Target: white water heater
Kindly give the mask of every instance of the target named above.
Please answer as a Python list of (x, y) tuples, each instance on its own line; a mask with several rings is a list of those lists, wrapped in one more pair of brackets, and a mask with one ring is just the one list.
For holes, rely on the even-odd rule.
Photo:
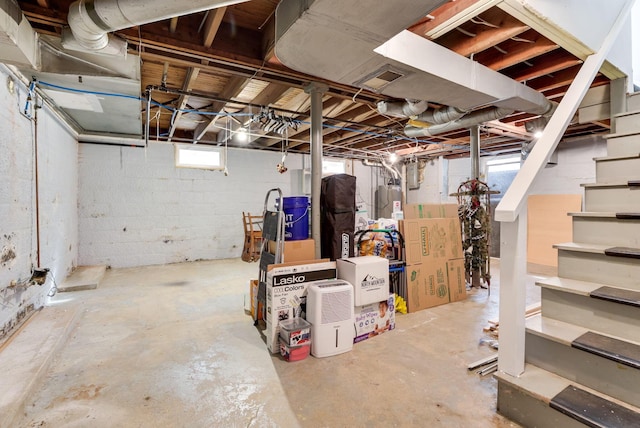
[(307, 321), (311, 323), (311, 354), (316, 357), (325, 357), (347, 352), (352, 350), (355, 333), (354, 324), (354, 288), (349, 282), (341, 280), (324, 280), (310, 283), (307, 289)]

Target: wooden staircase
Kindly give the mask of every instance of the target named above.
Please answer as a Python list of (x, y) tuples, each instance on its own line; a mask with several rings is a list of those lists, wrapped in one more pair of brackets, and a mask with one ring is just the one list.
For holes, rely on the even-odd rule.
[(501, 373), (495, 374), (498, 381), (498, 412), (526, 427), (640, 427), (640, 94), (629, 97), (629, 112), (614, 117), (616, 133), (607, 137), (608, 157), (596, 158), (596, 183), (583, 185), (585, 193), (584, 212), (572, 214), (574, 242), (556, 245), (558, 252), (558, 277), (536, 282), (541, 288), (542, 310), (539, 316), (527, 319), (525, 345), (525, 373), (517, 378)]

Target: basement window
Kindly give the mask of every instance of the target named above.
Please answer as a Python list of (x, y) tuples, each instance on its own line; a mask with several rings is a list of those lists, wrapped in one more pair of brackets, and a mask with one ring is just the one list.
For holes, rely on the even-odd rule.
[(323, 177), (330, 175), (337, 174), (342, 174), (346, 173), (346, 162), (343, 160), (333, 160), (323, 159), (322, 164), (322, 173)]
[(176, 167), (203, 169), (216, 170), (221, 170), (225, 168), (225, 155), (224, 148), (211, 146), (188, 144), (175, 144), (175, 163)]

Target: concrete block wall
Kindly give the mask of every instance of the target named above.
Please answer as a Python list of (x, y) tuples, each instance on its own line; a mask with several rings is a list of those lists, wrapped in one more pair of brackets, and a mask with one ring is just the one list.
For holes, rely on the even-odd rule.
[(529, 194), (583, 194), (582, 183), (590, 183), (595, 182), (595, 166), (594, 157), (606, 156), (606, 142), (603, 138), (594, 136), (562, 143), (557, 148), (557, 165), (548, 165), (533, 184)]
[[(243, 241), (242, 211), (262, 214), (266, 194), (269, 189), (280, 188), (285, 196), (292, 196), (291, 189), (300, 187), (292, 180), (299, 180), (299, 175), (287, 173), (279, 174), (275, 168), (282, 158), (281, 153), (234, 149), (229, 149), (228, 158), (229, 175), (224, 177), (223, 172), (175, 167), (173, 145), (152, 143), (146, 148), (121, 147), (104, 145), (80, 144), (79, 157), (79, 261), (81, 265), (104, 264), (114, 267), (125, 267), (171, 263), (204, 259), (219, 259), (240, 257)], [(301, 155), (288, 155), (287, 164), (290, 171), (302, 168)]]
[[(21, 114), (27, 99), (27, 88), (5, 67), (0, 64), (0, 121), (2, 128), (0, 136), (0, 288), (0, 338), (11, 332), (17, 323), (27, 315), (45, 304), (54, 277), (59, 284), (77, 263), (77, 141), (46, 106), (37, 110), (37, 122)], [(31, 285), (29, 280), (35, 267), (51, 269), (44, 285)], [(40, 255), (37, 251), (38, 224), (40, 235)], [(36, 190), (35, 178), (37, 173), (40, 184)], [(36, 171), (36, 146), (37, 150), (38, 171)], [(35, 210), (38, 203), (39, 219)], [(10, 90), (9, 80), (13, 86)]]
[[(606, 156), (606, 142), (603, 138), (596, 136), (588, 136), (583, 138), (561, 143), (557, 150), (557, 165), (549, 165), (544, 169), (531, 188), (530, 194), (583, 194), (583, 189), (579, 184), (595, 182), (595, 166), (594, 157)], [(419, 189), (407, 191), (407, 203), (429, 203), (456, 202), (456, 199), (447, 195), (457, 191), (459, 184), (470, 178), (471, 162), (468, 157), (448, 160), (440, 159), (428, 162), (425, 168), (424, 180)], [(487, 161), (505, 158), (512, 158), (515, 154), (507, 154), (502, 156), (490, 157), (481, 157), (480, 168), (481, 179), (486, 181)], [(444, 179), (441, 178), (444, 173)]]

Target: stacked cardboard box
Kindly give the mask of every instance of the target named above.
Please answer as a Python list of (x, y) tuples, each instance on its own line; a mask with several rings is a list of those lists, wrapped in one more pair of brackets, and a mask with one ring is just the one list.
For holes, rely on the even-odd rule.
[[(284, 263), (296, 262), (314, 260), (315, 258), (315, 242), (312, 238), (303, 240), (284, 241), (282, 259)], [(272, 255), (276, 253), (276, 241), (269, 241), (268, 246), (269, 251)]]
[(399, 226), (405, 240), (405, 252), (407, 287), (408, 291), (407, 300), (408, 311), (412, 312), (466, 298), (466, 287), (464, 271), (464, 258), (459, 218), (456, 204), (410, 204), (405, 206), (405, 220), (401, 221)]

